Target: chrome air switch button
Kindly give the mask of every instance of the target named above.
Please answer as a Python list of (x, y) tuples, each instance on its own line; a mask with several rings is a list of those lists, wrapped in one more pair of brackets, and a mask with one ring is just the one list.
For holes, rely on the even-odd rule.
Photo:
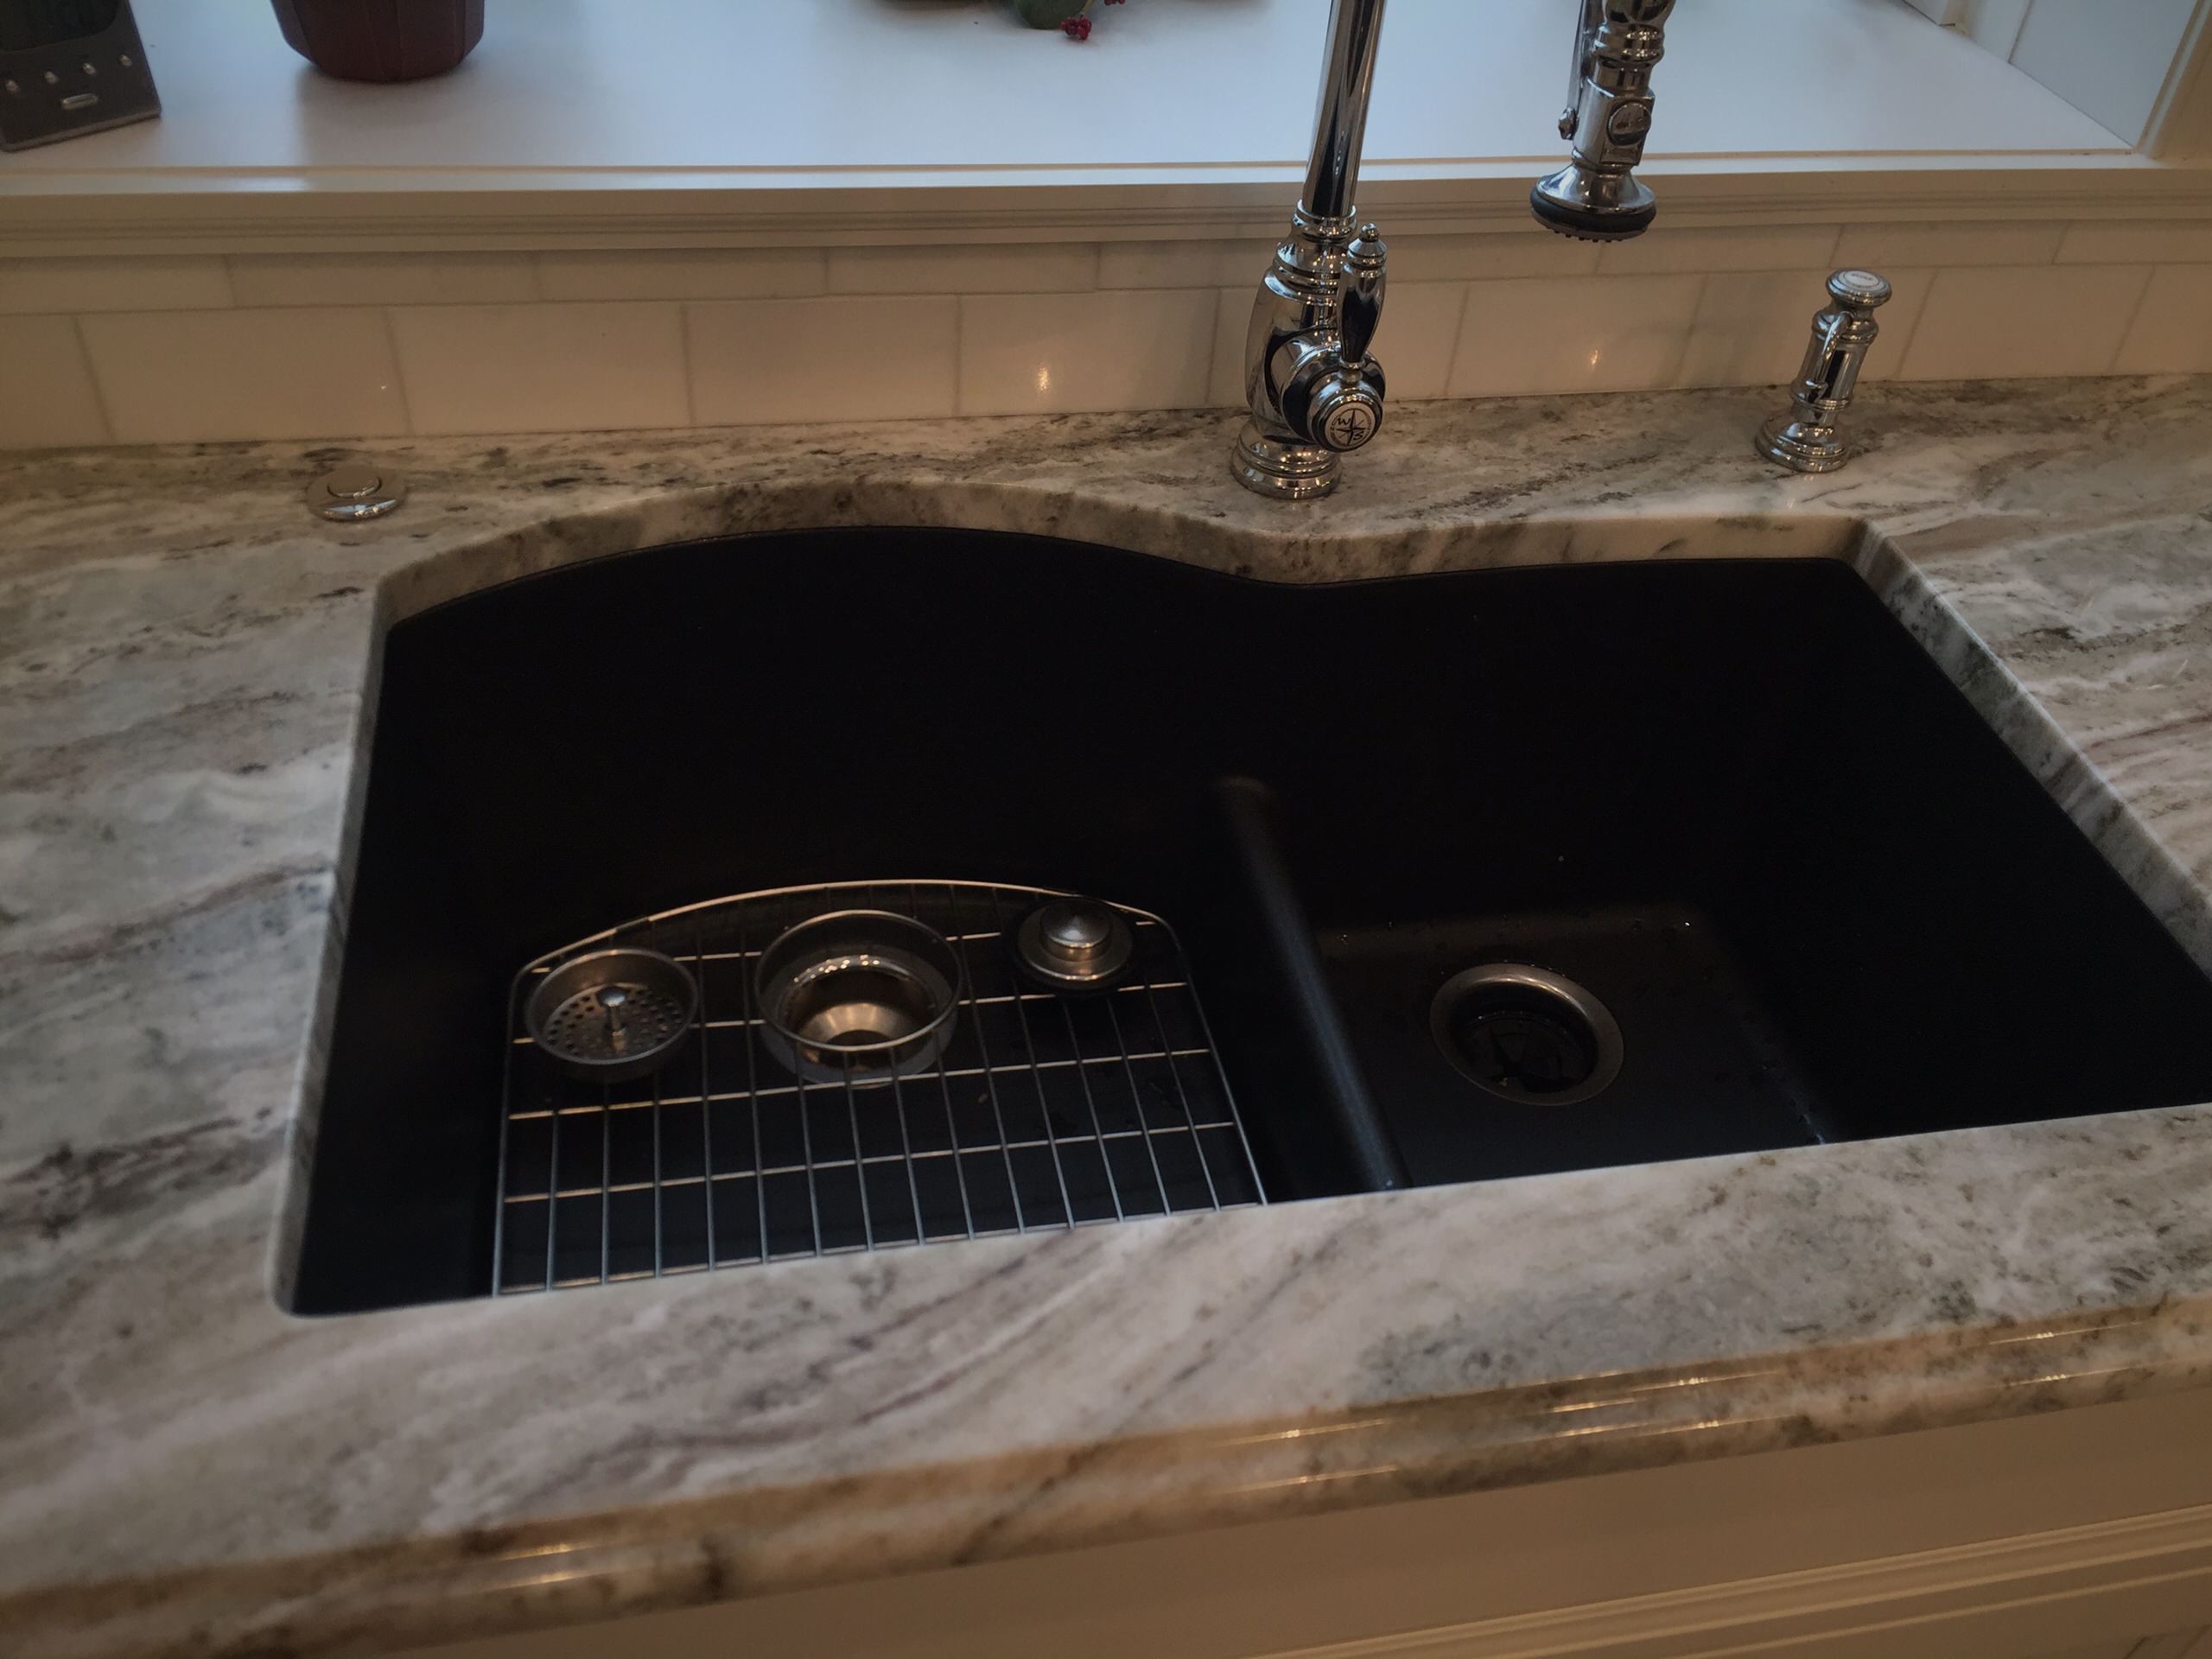
[(1128, 923), (1111, 907), (1090, 899), (1072, 898), (1053, 899), (1029, 912), (1018, 925), (1014, 936), (1014, 952), (1020, 965), (1033, 978), (1055, 988), (1103, 988), (1128, 965), (1134, 949), (1134, 935)]
[(338, 522), (353, 522), (378, 518), (394, 512), (406, 499), (407, 491), (404, 479), (390, 470), (358, 463), (339, 467), (315, 480), (307, 487), (306, 499), (310, 508), (319, 517)]
[(1827, 285), (1829, 294), (1840, 303), (1877, 308), (1890, 300), (1892, 295), (1891, 283), (1878, 273), (1857, 268), (1836, 270), (1828, 279)]

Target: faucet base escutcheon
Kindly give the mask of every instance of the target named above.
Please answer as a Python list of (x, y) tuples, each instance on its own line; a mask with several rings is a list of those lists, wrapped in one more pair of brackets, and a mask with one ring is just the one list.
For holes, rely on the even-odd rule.
[(1266, 435), (1255, 422), (1248, 418), (1239, 432), (1231, 458), (1232, 473), (1238, 481), (1256, 493), (1288, 500), (1312, 499), (1331, 493), (1341, 480), (1342, 469), (1339, 454), (1325, 448)]

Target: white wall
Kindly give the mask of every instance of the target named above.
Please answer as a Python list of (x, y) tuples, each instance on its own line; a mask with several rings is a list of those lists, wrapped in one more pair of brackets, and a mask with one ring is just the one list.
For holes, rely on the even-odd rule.
[(2168, 75), (2189, 36), (2204, 0), (1910, 0), (1916, 8), (1961, 31), (2058, 95), (2131, 147), (2143, 143)]
[(2010, 56), (2012, 63), (2132, 145), (2141, 142), (2166, 75), (2186, 35), (2199, 0), (2033, 0)]

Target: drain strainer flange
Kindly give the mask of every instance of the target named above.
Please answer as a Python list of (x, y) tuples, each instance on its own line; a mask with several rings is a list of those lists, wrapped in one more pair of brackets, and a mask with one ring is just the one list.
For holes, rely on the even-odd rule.
[(1619, 1027), (1604, 1004), (1585, 987), (1565, 976), (1530, 964), (1495, 962), (1455, 974), (1439, 991), (1431, 1004), (1431, 1032), (1440, 1050), (1460, 1073), (1491, 1094), (1519, 1104), (1568, 1105), (1589, 1100), (1613, 1084), (1622, 1065), (1624, 1046)]

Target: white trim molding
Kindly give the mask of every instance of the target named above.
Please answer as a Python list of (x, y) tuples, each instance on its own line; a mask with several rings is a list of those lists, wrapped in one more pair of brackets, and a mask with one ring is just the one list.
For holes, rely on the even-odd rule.
[[(1135, 182), (1095, 182), (1076, 175), (1052, 184), (923, 184), (882, 179), (667, 181), (535, 181), (526, 188), (490, 175), (444, 179), (435, 190), (385, 180), (257, 193), (130, 188), (0, 192), (0, 224), (10, 257), (250, 252), (345, 252), (758, 247), (772, 239), (819, 246), (1230, 238), (1280, 232), (1298, 181), (1295, 168), (1275, 176), (1228, 178), (1206, 168)], [(2050, 161), (1885, 157), (1879, 165), (1795, 161), (1652, 163), (1644, 172), (1660, 192), (1662, 224), (1672, 228), (1769, 226), (1821, 220), (1863, 223), (2212, 218), (2212, 168), (2173, 168), (2122, 155)], [(1527, 232), (1529, 167), (1495, 163), (1441, 177), (1406, 168), (1375, 168), (1363, 193), (1362, 208), (1383, 218), (1391, 235)]]

